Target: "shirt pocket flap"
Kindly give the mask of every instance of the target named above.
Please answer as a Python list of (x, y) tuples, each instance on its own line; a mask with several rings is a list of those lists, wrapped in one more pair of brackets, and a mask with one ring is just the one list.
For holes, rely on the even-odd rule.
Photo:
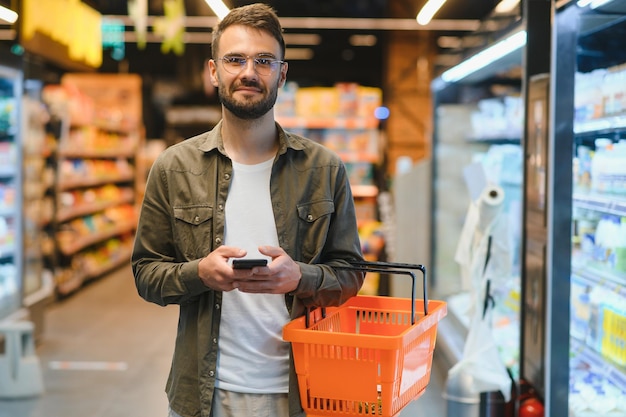
[(322, 201), (317, 201), (298, 205), (297, 208), (298, 212), (298, 216), (303, 220), (310, 223), (315, 221), (324, 216), (334, 213), (334, 202), (331, 200), (324, 200)]
[(174, 214), (175, 218), (189, 224), (194, 225), (198, 225), (203, 223), (209, 220), (213, 217), (213, 208), (208, 206), (192, 206), (190, 207), (184, 207), (174, 208)]

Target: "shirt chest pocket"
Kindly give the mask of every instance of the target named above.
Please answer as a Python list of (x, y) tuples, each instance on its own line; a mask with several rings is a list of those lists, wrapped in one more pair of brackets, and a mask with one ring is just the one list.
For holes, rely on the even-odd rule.
[(212, 247), (213, 231), (213, 208), (209, 206), (204, 205), (200, 206), (174, 207), (174, 214), (175, 222), (174, 229), (175, 243), (178, 247), (180, 252), (189, 260), (191, 260), (206, 256), (210, 252)]
[(335, 211), (334, 202), (331, 200), (321, 200), (298, 205), (297, 208), (299, 220), (298, 231), (298, 237), (296, 241), (300, 243), (300, 248), (304, 259), (308, 262), (316, 259), (320, 255), (327, 237), (332, 215)]

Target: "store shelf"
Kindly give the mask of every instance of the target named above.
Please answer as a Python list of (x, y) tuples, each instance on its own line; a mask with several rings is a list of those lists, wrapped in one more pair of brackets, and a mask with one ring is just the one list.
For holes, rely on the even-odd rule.
[(472, 143), (495, 144), (521, 144), (521, 137), (517, 136), (507, 136), (503, 134), (502, 135), (498, 134), (490, 137), (469, 137), (466, 142)]
[(0, 207), (0, 217), (2, 217), (6, 218), (15, 216), (15, 210), (11, 207)]
[(20, 63), (0, 51), (0, 212), (0, 321), (22, 309), (23, 267), (23, 256), (22, 215), (24, 207), (21, 197), (22, 179), (20, 174), (22, 154), (20, 121), (23, 81)]
[(626, 114), (622, 115), (612, 116), (574, 123), (574, 133), (579, 134), (598, 132), (618, 130), (626, 129)]
[[(8, 138), (9, 137), (14, 136), (18, 133), (18, 129), (15, 127), (10, 127), (9, 129), (5, 130), (0, 130), (0, 139)], [(1, 73), (0, 75), (1, 77)]]
[(592, 210), (619, 216), (626, 216), (626, 196), (622, 196), (596, 193), (575, 193), (573, 197), (573, 204), (577, 207), (585, 209)]
[(584, 282), (591, 286), (600, 286), (608, 291), (616, 294), (626, 298), (626, 274), (621, 274), (609, 271), (604, 268), (585, 262), (583, 265), (572, 265), (572, 275), (580, 279)]
[(85, 204), (69, 208), (62, 208), (58, 210), (57, 221), (64, 222), (73, 218), (87, 215), (106, 210), (108, 208), (114, 207), (126, 203), (131, 204), (135, 202), (135, 195), (126, 195), (128, 196), (115, 201), (107, 201), (91, 204)]
[[(137, 155), (143, 144), (141, 93), (141, 80), (137, 75), (123, 74), (65, 74), (60, 85), (46, 87), (51, 92), (46, 96), (67, 102), (50, 108), (69, 109), (54, 116), (61, 122), (57, 131), (57, 142), (54, 153), (56, 172), (55, 192), (56, 196), (55, 213), (51, 223), (55, 243), (52, 256), (55, 260), (55, 283), (60, 294), (67, 294), (78, 289), (86, 280), (100, 275), (120, 264), (119, 257), (107, 253), (104, 257), (101, 252), (117, 246), (119, 241), (133, 235), (136, 225), (137, 183)], [(86, 265), (87, 259), (103, 259), (99, 267)], [(128, 261), (129, 253), (121, 257)]]
[(67, 179), (60, 181), (57, 187), (59, 191), (64, 191), (79, 188), (88, 187), (92, 187), (114, 183), (127, 183), (135, 181), (135, 174), (118, 175), (114, 173), (109, 176), (104, 176), (91, 178), (71, 179)]
[(379, 192), (378, 187), (377, 187), (373, 185), (354, 185), (352, 186), (351, 186), (354, 197), (375, 197), (377, 196)]
[(602, 374), (613, 384), (624, 392), (626, 392), (626, 368), (617, 365), (608, 360), (579, 340), (575, 338), (570, 338), (570, 352), (572, 354), (591, 366), (596, 373)]
[(17, 171), (14, 165), (10, 165), (12, 166), (0, 167), (0, 177), (4, 177), (7, 178), (13, 177), (17, 175)]
[(13, 255), (16, 249), (16, 245), (14, 244), (1, 244), (0, 247), (0, 259), (3, 258), (9, 257)]
[(129, 147), (120, 148), (98, 149), (74, 149), (60, 148), (57, 156), (70, 159), (98, 159), (102, 158), (106, 159), (133, 158), (136, 153), (135, 144), (130, 144)]
[(113, 237), (134, 231), (135, 226), (135, 222), (133, 221), (123, 224), (119, 224), (106, 230), (95, 232), (86, 236), (82, 236), (78, 234), (70, 232), (62, 232), (67, 233), (65, 238), (61, 239), (60, 246), (60, 250), (66, 255), (73, 255), (86, 248), (97, 243), (103, 242)]
[(276, 119), (283, 128), (319, 129), (377, 129), (379, 125), (380, 121), (374, 118), (342, 117), (343, 116), (335, 117), (320, 117), (277, 116)]
[(85, 271), (84, 280), (92, 279), (102, 275), (118, 267), (119, 266), (129, 262), (131, 257), (132, 252), (129, 248), (118, 252), (114, 254), (109, 258), (109, 262), (93, 267), (87, 266), (84, 271)]

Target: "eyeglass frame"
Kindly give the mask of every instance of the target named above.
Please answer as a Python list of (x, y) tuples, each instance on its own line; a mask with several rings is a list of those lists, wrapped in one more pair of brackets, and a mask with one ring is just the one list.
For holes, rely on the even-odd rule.
[[(225, 71), (231, 74), (236, 75), (242, 72), (246, 67), (250, 59), (252, 59), (253, 65), (253, 69), (257, 74), (266, 76), (270, 75), (274, 73), (283, 65), (287, 63), (286, 61), (277, 59), (270, 55), (269, 56), (259, 55), (252, 57), (248, 55), (245, 56), (241, 55), (234, 54), (230, 55), (225, 55), (216, 59), (221, 61)], [(271, 61), (270, 66), (270, 72), (266, 74), (260, 73), (257, 68), (259, 58)], [(234, 58), (239, 60), (239, 64), (240, 68), (238, 72), (232, 72), (227, 69), (226, 63), (224, 60), (229, 58)]]

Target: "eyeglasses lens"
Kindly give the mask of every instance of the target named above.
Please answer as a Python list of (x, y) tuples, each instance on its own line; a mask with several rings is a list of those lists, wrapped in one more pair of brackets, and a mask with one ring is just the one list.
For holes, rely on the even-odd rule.
[(253, 63), (255, 71), (260, 75), (269, 75), (280, 65), (281, 61), (269, 58), (234, 57), (223, 57), (221, 60), (226, 71), (232, 74), (238, 74), (248, 65), (248, 61), (251, 59)]

